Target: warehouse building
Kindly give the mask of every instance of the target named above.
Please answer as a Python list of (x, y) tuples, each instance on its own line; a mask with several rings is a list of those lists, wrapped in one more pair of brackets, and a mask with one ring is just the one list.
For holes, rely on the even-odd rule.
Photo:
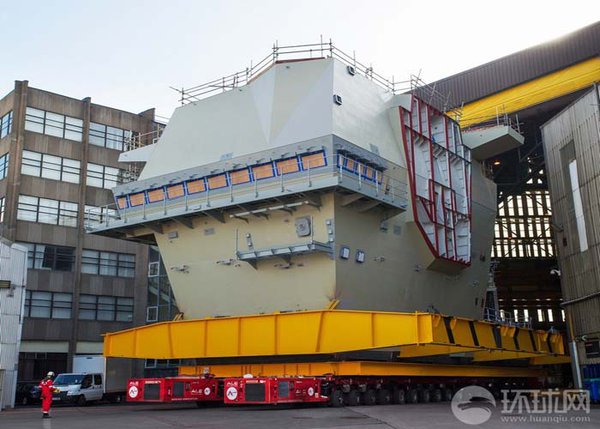
[(552, 199), (548, 190), (547, 172), (540, 127), (547, 121), (587, 91), (593, 83), (600, 80), (600, 23), (595, 23), (558, 39), (520, 51), (436, 82), (435, 89), (450, 95), (450, 102), (460, 115), (462, 129), (484, 129), (488, 126), (499, 123), (508, 123), (524, 136), (524, 144), (517, 149), (488, 159), (486, 166), (488, 173), (498, 185), (498, 210), (492, 255), (495, 269), (494, 276), (500, 308), (514, 317), (530, 319), (535, 327), (541, 329), (565, 329), (565, 313), (561, 307), (562, 297), (557, 257), (557, 246), (561, 246), (553, 216)]
[[(112, 202), (111, 187), (136, 178), (136, 170), (118, 162), (119, 155), (133, 144), (141, 144), (157, 130), (153, 109), (137, 114), (94, 104), (89, 97), (81, 100), (30, 87), (27, 81), (17, 81), (13, 90), (0, 100), (0, 235), (29, 249), (27, 291), (25, 296), (23, 333), (19, 359), (19, 380), (39, 379), (47, 371), (63, 372), (69, 370), (74, 354), (97, 354), (102, 352), (102, 333), (144, 324), (146, 320), (148, 247), (144, 245), (85, 234), (88, 213)], [(100, 216), (110, 215), (112, 209), (103, 209)]]
[(596, 85), (543, 126), (542, 130), (553, 210), (553, 219), (557, 226), (558, 250), (564, 305), (572, 329), (570, 333), (576, 341), (579, 360), (584, 366), (596, 365), (595, 375), (600, 373), (600, 319), (597, 315), (600, 308), (600, 226), (597, 221), (600, 216), (600, 101), (599, 89)]

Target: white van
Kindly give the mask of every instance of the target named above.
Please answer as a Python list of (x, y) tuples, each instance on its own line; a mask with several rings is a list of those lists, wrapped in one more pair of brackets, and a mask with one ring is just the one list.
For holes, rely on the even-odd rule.
[(103, 374), (99, 373), (63, 373), (58, 375), (54, 381), (54, 386), (57, 390), (53, 394), (53, 402), (74, 403), (78, 405), (83, 406), (89, 402), (96, 401), (103, 399), (104, 391)]

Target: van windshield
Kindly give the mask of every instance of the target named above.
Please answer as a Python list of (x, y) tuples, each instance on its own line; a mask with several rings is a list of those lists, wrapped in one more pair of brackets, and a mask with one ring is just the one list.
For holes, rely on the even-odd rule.
[(66, 385), (81, 384), (82, 380), (84, 376), (83, 374), (59, 374), (56, 379), (55, 379), (53, 384), (56, 385)]

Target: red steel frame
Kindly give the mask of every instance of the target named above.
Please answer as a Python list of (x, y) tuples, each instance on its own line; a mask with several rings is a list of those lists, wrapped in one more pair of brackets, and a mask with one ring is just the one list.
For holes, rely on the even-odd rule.
[[(450, 136), (449, 131), (453, 129), (451, 119), (438, 110), (413, 96), (411, 112), (399, 106), (399, 117), (408, 170), (412, 205), (415, 221), (433, 255), (437, 258), (465, 265), (470, 265), (470, 250), (460, 256), (458, 252), (458, 244), (455, 227), (459, 220), (465, 224), (468, 232), (467, 243), (470, 243), (471, 225), (471, 191), (472, 183), (469, 151), (455, 135)], [(429, 158), (428, 162), (429, 174), (427, 180), (428, 196), (418, 195), (417, 190), (417, 177), (415, 159), (415, 150), (423, 144), (427, 145)], [(464, 166), (463, 174), (467, 212), (459, 210), (456, 201), (456, 189), (452, 174), (453, 162), (461, 162)], [(442, 118), (444, 142), (434, 142), (431, 129), (432, 119), (436, 116)], [(442, 183), (444, 178), (436, 178), (435, 169), (437, 163), (445, 163), (447, 174), (447, 183)], [(433, 231), (432, 238), (425, 230), (426, 225), (431, 225)], [(458, 154), (460, 145), (464, 156)], [(422, 215), (418, 208), (422, 208), (426, 216)], [(424, 115), (426, 120), (424, 128)], [(449, 141), (453, 142), (452, 148)]]

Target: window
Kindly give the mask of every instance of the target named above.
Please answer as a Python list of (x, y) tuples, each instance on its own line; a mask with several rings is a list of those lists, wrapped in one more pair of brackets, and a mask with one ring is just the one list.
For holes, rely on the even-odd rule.
[(131, 254), (125, 254), (84, 249), (82, 252), (82, 273), (107, 276), (130, 277), (135, 277), (135, 255)]
[(4, 219), (5, 207), (5, 197), (1, 197), (0, 200), (0, 223), (2, 223)]
[(33, 108), (26, 107), (25, 129), (29, 131), (71, 140), (81, 142), (82, 140), (83, 120), (67, 116)]
[(25, 317), (38, 318), (69, 319), (71, 318), (72, 306), (72, 294), (70, 293), (47, 292), (37, 291), (26, 291), (25, 308)]
[(133, 298), (127, 297), (101, 296), (96, 295), (82, 294), (80, 298), (79, 320), (86, 320), (115, 321), (130, 322), (133, 320)]
[(24, 150), (21, 172), (23, 174), (55, 180), (73, 183), (79, 183), (80, 179), (80, 161), (72, 159), (60, 157), (42, 153)]
[(4, 115), (5, 116), (0, 117), (0, 139), (6, 137), (11, 132), (12, 126), (13, 115), (12, 111)]
[(89, 139), (89, 143), (95, 145), (123, 151), (125, 147), (125, 142), (133, 137), (136, 133), (131, 131), (92, 122), (90, 124)]
[(22, 241), (21, 245), (27, 247), (28, 251), (28, 269), (41, 269), (59, 271), (73, 271), (75, 262), (75, 248), (49, 245), (44, 244), (24, 243)]
[(106, 189), (111, 189), (122, 183), (125, 173), (123, 170), (117, 168), (100, 165), (99, 164), (87, 163), (87, 178), (86, 183), (87, 185)]
[(0, 157), (0, 180), (5, 179), (8, 173), (9, 161), (9, 154), (7, 153), (1, 156)]
[(23, 195), (19, 195), (17, 215), (17, 219), (27, 221), (65, 226), (76, 227), (77, 225), (78, 204), (76, 203), (55, 200)]
[(581, 252), (588, 250), (588, 245), (586, 227), (585, 219), (583, 210), (583, 206), (579, 183), (578, 179), (577, 162), (576, 160), (572, 160), (569, 164), (569, 172), (574, 210), (576, 224), (579, 241), (580, 251)]

